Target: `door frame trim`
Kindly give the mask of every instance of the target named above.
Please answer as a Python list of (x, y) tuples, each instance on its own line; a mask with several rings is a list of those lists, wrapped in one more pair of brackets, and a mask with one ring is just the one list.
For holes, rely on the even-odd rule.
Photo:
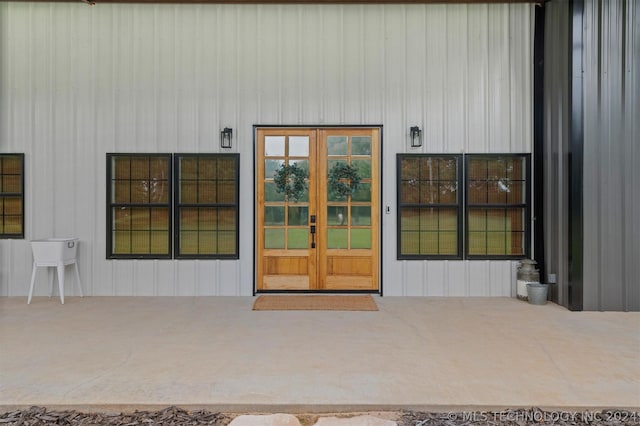
[[(383, 283), (384, 258), (383, 253), (383, 236), (384, 204), (383, 199), (384, 165), (383, 158), (384, 128), (382, 124), (374, 124), (370, 125), (358, 124), (349, 125), (345, 124), (328, 125), (300, 124), (286, 125), (262, 124), (253, 124), (253, 157), (252, 161), (253, 169), (252, 179), (253, 183), (253, 208), (252, 212), (253, 224), (253, 232), (252, 279), (253, 295), (271, 293), (286, 293), (301, 294), (310, 293), (321, 294), (325, 293), (340, 294), (344, 293), (349, 294), (357, 294), (361, 293), (372, 294), (377, 294), (382, 297), (384, 288)], [(280, 129), (294, 129), (299, 128), (325, 130), (328, 129), (379, 129), (379, 217), (380, 217), (378, 229), (379, 235), (379, 242), (378, 259), (379, 265), (378, 290), (257, 290), (257, 256), (257, 223), (256, 218), (257, 210), (257, 202), (256, 198), (257, 190), (256, 182), (257, 164), (257, 135), (258, 129)]]

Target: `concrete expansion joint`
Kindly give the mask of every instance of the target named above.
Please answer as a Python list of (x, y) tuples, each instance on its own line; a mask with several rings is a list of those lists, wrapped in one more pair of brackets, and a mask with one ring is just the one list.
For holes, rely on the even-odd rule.
[[(261, 415), (240, 415), (230, 422), (229, 426), (305, 426), (310, 423), (302, 424), (296, 416), (289, 414), (281, 414)], [(397, 426), (396, 421), (387, 420), (369, 415), (361, 415), (352, 417), (321, 417), (312, 425), (317, 426)]]

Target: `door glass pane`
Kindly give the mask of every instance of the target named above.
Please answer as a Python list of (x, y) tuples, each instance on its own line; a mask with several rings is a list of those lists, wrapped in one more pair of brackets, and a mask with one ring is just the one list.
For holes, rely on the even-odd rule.
[(327, 136), (327, 152), (329, 156), (337, 155), (347, 156), (348, 139), (346, 136)]
[(284, 214), (285, 210), (284, 206), (265, 206), (264, 211), (265, 209), (264, 218), (264, 224), (268, 226), (279, 225), (284, 225), (285, 223)]
[(371, 229), (351, 229), (351, 249), (371, 249)]
[(288, 226), (306, 226), (308, 223), (308, 207), (288, 206)]
[(265, 136), (265, 156), (270, 157), (277, 156), (284, 157), (285, 153), (285, 136)]
[(358, 188), (351, 197), (352, 201), (365, 202), (371, 202), (371, 184), (367, 183), (360, 183)]
[(353, 155), (371, 155), (371, 136), (352, 136), (351, 153)]
[(297, 168), (298, 167), (306, 172), (308, 179), (309, 171), (309, 164), (308, 160), (289, 160), (289, 165), (297, 164)]
[(309, 157), (309, 136), (290, 136), (289, 139), (289, 151), (288, 155), (295, 157)]
[(358, 173), (362, 179), (367, 179), (371, 178), (371, 161), (369, 160), (352, 160), (351, 164), (358, 169)]
[(275, 183), (271, 182), (265, 182), (264, 187), (264, 196), (266, 202), (282, 202), (285, 198), (284, 193), (278, 193)]
[(327, 247), (330, 249), (344, 249), (348, 248), (348, 229), (327, 229)]
[(371, 225), (371, 206), (351, 206), (351, 225), (360, 226), (364, 226)]
[(277, 229), (264, 229), (265, 243), (265, 247), (263, 248), (270, 249), (285, 249), (285, 228), (279, 228)]
[(273, 178), (276, 171), (284, 164), (284, 160), (265, 160), (265, 178), (270, 179), (268, 178)]
[(309, 247), (309, 230), (305, 228), (306, 229), (288, 229), (288, 233), (287, 246), (288, 249), (305, 249)]
[(347, 226), (347, 206), (327, 206), (327, 221), (328, 225), (337, 226)]

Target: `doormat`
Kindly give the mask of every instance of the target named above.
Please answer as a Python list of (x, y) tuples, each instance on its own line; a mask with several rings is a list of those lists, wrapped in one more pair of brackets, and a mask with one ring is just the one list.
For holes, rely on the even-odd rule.
[(311, 295), (263, 295), (258, 297), (253, 306), (253, 310), (311, 310), (334, 311), (378, 311), (376, 303), (370, 295), (339, 295), (333, 296)]

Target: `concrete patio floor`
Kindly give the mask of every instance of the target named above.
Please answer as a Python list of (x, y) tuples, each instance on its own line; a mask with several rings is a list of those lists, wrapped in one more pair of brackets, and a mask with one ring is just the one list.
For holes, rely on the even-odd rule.
[(538, 406), (546, 409), (640, 408), (640, 313), (604, 312), (572, 312), (553, 304), (535, 306), (510, 298), (377, 298), (378, 312), (252, 311), (252, 297), (69, 297), (62, 306), (57, 298), (38, 297), (28, 306), (25, 298), (0, 298), (0, 411), (37, 405), (85, 410), (142, 409), (172, 405), (229, 412), (324, 412), (408, 409), (433, 410), (494, 409)]

